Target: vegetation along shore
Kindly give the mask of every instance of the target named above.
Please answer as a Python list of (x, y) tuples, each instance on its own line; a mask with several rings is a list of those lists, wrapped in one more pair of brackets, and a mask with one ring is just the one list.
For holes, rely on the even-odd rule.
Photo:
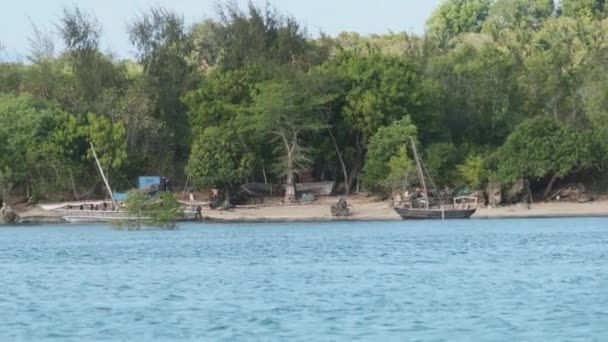
[[(181, 15), (165, 8), (151, 8), (125, 25), (136, 54), (132, 60), (121, 60), (99, 48), (103, 31), (94, 14), (80, 8), (65, 8), (51, 32), (34, 23), (31, 35), (31, 50), (27, 61), (0, 60), (0, 198), (24, 217), (46, 217), (32, 208), (36, 203), (101, 199), (107, 195), (93, 159), (92, 146), (96, 148), (100, 164), (115, 192), (127, 192), (140, 175), (161, 175), (169, 179), (180, 201), (192, 191), (196, 201), (209, 201), (225, 210), (203, 210), (203, 216), (216, 220), (332, 220), (329, 206), (339, 198), (315, 196), (300, 184), (325, 183), (334, 196), (346, 196), (353, 208), (351, 219), (398, 219), (391, 207), (420, 195), (419, 175), (429, 175), (429, 195), (445, 198), (468, 194), (478, 198), (482, 207), (473, 217), (608, 215), (608, 207), (603, 200), (608, 184), (608, 5), (603, 1), (551, 0), (444, 0), (428, 20), (425, 34), (394, 33), (366, 36), (347, 31), (334, 37), (311, 33), (294, 18), (271, 6), (239, 8), (235, 1), (221, 4), (215, 17), (187, 26)], [(409, 143), (415, 140), (425, 168), (418, 171)], [(269, 192), (247, 190), (242, 184), (262, 184)]]

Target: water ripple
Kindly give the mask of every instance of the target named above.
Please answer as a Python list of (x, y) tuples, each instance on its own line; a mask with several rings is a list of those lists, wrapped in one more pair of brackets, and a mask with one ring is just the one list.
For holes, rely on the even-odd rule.
[(105, 340), (161, 341), (172, 340), (308, 340), (312, 341), (391, 340), (433, 341), (603, 341), (608, 339), (608, 219), (567, 219), (559, 220), (533, 220), (481, 221), (300, 224), (185, 225), (175, 231), (122, 232), (103, 226), (64, 226), (0, 228), (0, 340), (56, 340), (60, 341)]

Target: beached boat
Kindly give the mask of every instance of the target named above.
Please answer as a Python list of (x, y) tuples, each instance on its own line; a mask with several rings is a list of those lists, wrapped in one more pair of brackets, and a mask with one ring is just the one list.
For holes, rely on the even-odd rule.
[[(407, 208), (394, 207), (395, 212), (400, 215), (402, 219), (407, 220), (438, 219), (466, 219), (471, 217), (476, 211), (478, 198), (474, 197), (463, 196), (454, 198), (453, 203), (451, 207), (446, 207), (442, 205), (431, 207), (430, 199), (425, 180), (425, 175), (413, 138), (411, 142), (417, 168), (418, 177), (422, 187), (422, 192), (423, 198), (421, 202), (424, 206), (420, 208), (413, 207)], [(427, 174), (426, 176), (430, 178)]]
[(296, 189), (297, 193), (306, 194), (311, 194), (317, 196), (331, 196), (333, 191), (334, 186), (334, 182), (310, 182), (308, 183), (296, 183)]
[[(91, 142), (91, 148), (101, 176), (103, 180), (111, 200), (110, 204), (104, 201), (94, 201), (72, 202), (65, 203), (40, 205), (41, 208), (52, 212), (60, 216), (66, 221), (72, 223), (109, 223), (116, 222), (145, 221), (149, 219), (145, 214), (138, 216), (124, 210), (118, 203), (100, 164), (93, 145)], [(184, 214), (178, 221), (193, 221), (200, 218), (200, 212), (193, 207), (184, 207)]]
[(254, 196), (263, 197), (281, 196), (284, 194), (285, 190), (284, 186), (275, 184), (257, 183), (248, 183), (241, 185), (241, 188), (247, 193)]
[[(70, 223), (101, 223), (124, 222), (143, 220), (149, 219), (145, 215), (138, 217), (121, 209), (117, 210), (106, 210), (100, 209), (104, 202), (72, 202), (70, 203), (52, 204), (40, 205), (41, 208), (50, 211), (59, 215), (66, 221)], [(196, 210), (190, 209), (184, 209), (184, 216), (178, 221), (193, 221), (198, 218), (198, 214)]]
[[(241, 189), (250, 194), (258, 196), (280, 196), (285, 193), (285, 186), (275, 184), (253, 183), (248, 183), (241, 185)], [(311, 194), (317, 196), (331, 196), (334, 186), (334, 182), (313, 182), (309, 183), (296, 183), (296, 192), (300, 194)]]
[(430, 219), (463, 219), (470, 218), (476, 211), (476, 202), (472, 205), (463, 203), (459, 203), (456, 201), (467, 199), (475, 202), (478, 198), (470, 197), (458, 197), (453, 200), (455, 200), (454, 206), (446, 208), (442, 206), (435, 208), (401, 208), (395, 207), (394, 210), (405, 220)]
[[(281, 196), (285, 193), (285, 188), (283, 185), (259, 183), (247, 183), (240, 186), (244, 191), (252, 195), (264, 197), (269, 196)], [(317, 196), (329, 196), (332, 194), (334, 186), (334, 182), (311, 182), (307, 183), (296, 183), (296, 192), (299, 194), (311, 194)]]

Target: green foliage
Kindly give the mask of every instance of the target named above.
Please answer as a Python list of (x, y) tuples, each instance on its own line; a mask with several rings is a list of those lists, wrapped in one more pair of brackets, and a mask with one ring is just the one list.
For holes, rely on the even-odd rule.
[(225, 127), (208, 127), (202, 131), (202, 133), (196, 137), (193, 145), (186, 171), (196, 185), (205, 188), (217, 187), (222, 188), (231, 187), (244, 181), (251, 173), (252, 165), (254, 157), (248, 150), (246, 146), (239, 141), (235, 131)]
[(444, 0), (433, 13), (427, 22), (427, 32), (434, 38), (443, 43), (447, 43), (451, 39), (462, 33), (469, 32), (480, 32), (483, 24), (488, 14), (492, 0)]
[(190, 56), (193, 50), (189, 30), (185, 24), (182, 16), (172, 11), (158, 7), (151, 9), (129, 24), (127, 28), (131, 42), (137, 49), (137, 54), (139, 61), (143, 67), (144, 79), (147, 85), (146, 90), (154, 101), (154, 117), (159, 118), (167, 129), (166, 135), (168, 139), (163, 139), (164, 148), (158, 152), (171, 155), (171, 159), (180, 161), (187, 159), (187, 153), (190, 133), (185, 107), (181, 99), (189, 90), (195, 88), (198, 77), (195, 64), (191, 61)]
[(167, 229), (171, 230), (176, 228), (176, 222), (183, 217), (184, 213), (173, 193), (159, 193), (155, 196), (151, 196), (139, 189), (128, 191), (124, 206), (124, 210), (136, 219), (125, 222), (121, 222), (118, 228), (125, 226), (130, 229), (141, 229), (147, 225), (149, 225), (163, 229)]
[(393, 192), (397, 190), (405, 191), (411, 184), (412, 175), (415, 175), (415, 164), (408, 156), (406, 147), (402, 146), (398, 150), (395, 155), (392, 155), (388, 163), (389, 174), (381, 182), (385, 192)]
[[(94, 114), (90, 112), (87, 117), (87, 125), (82, 127), (83, 136), (93, 144), (100, 160), (101, 164), (105, 171), (115, 170), (119, 170), (123, 164), (127, 160), (126, 143), (126, 133), (124, 125), (120, 123), (113, 123), (106, 117)], [(89, 150), (89, 156), (92, 161), (93, 155), (92, 150)]]
[(457, 183), (458, 175), (455, 166), (462, 161), (462, 157), (461, 153), (457, 147), (450, 143), (442, 142), (438, 142), (430, 145), (426, 148), (424, 156), (424, 165), (433, 179), (437, 186), (447, 185), (449, 184), (453, 185)]
[(605, 17), (608, 10), (608, 6), (605, 0), (561, 0), (560, 3), (561, 15), (577, 18), (587, 18), (591, 19), (596, 18), (601, 18)]
[[(520, 177), (551, 179), (579, 173), (581, 169), (605, 178), (608, 165), (608, 63), (608, 28), (606, 0), (444, 0), (429, 19), (425, 36), (400, 33), (365, 36), (350, 32), (334, 37), (311, 38), (296, 20), (270, 6), (239, 8), (236, 2), (220, 3), (218, 17), (188, 26), (180, 14), (161, 8), (150, 8), (126, 26), (138, 61), (119, 61), (111, 54), (100, 51), (102, 30), (94, 15), (75, 7), (63, 10), (56, 27), (65, 49), (56, 51), (52, 36), (34, 26), (28, 63), (0, 62), (0, 182), (5, 193), (13, 187), (31, 195), (55, 194), (59, 198), (95, 197), (100, 181), (91, 157), (89, 141), (94, 143), (105, 170), (110, 172), (112, 187), (123, 188), (139, 174), (160, 174), (183, 182), (187, 171), (199, 186), (232, 188), (245, 180), (294, 183), (298, 172), (339, 175), (335, 181), (344, 181), (346, 193), (361, 179), (368, 190), (386, 192), (405, 183), (409, 160), (401, 148), (414, 133), (424, 148), (423, 160), (437, 184), (481, 186), (489, 176), (505, 185)], [(390, 133), (402, 129), (401, 136)]]
[(250, 1), (246, 10), (241, 10), (236, 2), (229, 1), (219, 5), (219, 22), (204, 22), (194, 28), (193, 32), (198, 60), (205, 67), (217, 65), (224, 69), (233, 70), (253, 65), (270, 64), (276, 65), (295, 64), (306, 66), (315, 65), (324, 59), (326, 54), (324, 49), (311, 43), (304, 28), (292, 17), (281, 14), (268, 3), (265, 8), (259, 8)]
[(200, 133), (200, 130), (210, 126), (219, 126), (236, 120), (248, 107), (251, 103), (251, 96), (256, 84), (265, 79), (264, 72), (260, 69), (254, 67), (240, 70), (223, 72), (218, 70), (213, 71), (204, 76), (198, 88), (189, 92), (183, 99), (188, 109), (189, 120), (194, 134)]
[[(407, 116), (385, 127), (381, 127), (371, 139), (369, 144), (366, 162), (363, 169), (363, 184), (366, 189), (373, 192), (387, 192), (386, 183), (394, 184), (394, 178), (400, 170), (406, 171), (407, 162), (403, 160), (402, 148), (410, 144), (410, 140), (415, 137), (417, 131), (410, 118)], [(404, 175), (402, 179), (406, 179)]]
[(59, 111), (55, 103), (26, 95), (21, 96), (5, 95), (0, 95), (0, 185), (1, 195), (6, 196), (13, 186), (27, 178), (29, 163), (28, 156), (36, 151), (47, 140), (53, 129), (53, 114)]
[(403, 117), (408, 113), (417, 113), (422, 101), (423, 94), (420, 89), (419, 74), (414, 65), (405, 59), (375, 53), (368, 56), (348, 53), (328, 65), (328, 72), (334, 74), (345, 89), (344, 99), (345, 103), (343, 110), (345, 119), (354, 127), (364, 135), (370, 138), (378, 128)]
[(434, 67), (438, 77), (443, 80), (446, 93), (445, 98), (445, 122), (452, 140), (458, 143), (467, 142), (497, 145), (501, 144), (512, 129), (515, 121), (519, 119), (520, 105), (516, 78), (514, 72), (517, 63), (515, 57), (510, 53), (485, 43), (479, 46), (464, 42), (442, 57), (438, 58)]
[(257, 134), (275, 142), (281, 156), (276, 168), (280, 174), (286, 176), (286, 183), (292, 188), (285, 193), (288, 200), (293, 201), (295, 196), (294, 181), (295, 174), (306, 169), (310, 164), (307, 148), (302, 144), (303, 135), (321, 131), (327, 127), (323, 113), (323, 109), (332, 99), (332, 95), (324, 92), (323, 83), (317, 76), (300, 72), (296, 72), (283, 79), (268, 81), (259, 83), (253, 96), (253, 100), (250, 111), (254, 114), (243, 122), (251, 124), (250, 128)]
[(550, 176), (564, 177), (573, 172), (591, 167), (593, 160), (593, 154), (590, 136), (584, 132), (579, 132), (558, 122), (550, 117), (540, 116), (526, 121), (517, 127), (513, 133), (508, 137), (504, 145), (498, 149), (497, 153), (499, 181), (506, 185), (510, 184), (522, 178), (538, 178)]
[(470, 186), (471, 188), (478, 189), (486, 183), (488, 179), (488, 167), (484, 156), (477, 154), (470, 154), (466, 159), (463, 164), (457, 166), (457, 169), (460, 176), (464, 181), (466, 185)]

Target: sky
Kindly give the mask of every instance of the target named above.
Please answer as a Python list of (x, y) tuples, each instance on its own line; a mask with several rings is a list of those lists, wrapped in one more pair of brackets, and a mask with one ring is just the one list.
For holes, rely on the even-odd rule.
[[(215, 17), (215, 0), (45, 0), (6, 0), (0, 12), (0, 45), (4, 46), (4, 56), (11, 59), (24, 60), (29, 52), (29, 38), (32, 34), (32, 22), (42, 31), (56, 31), (54, 24), (57, 23), (63, 8), (77, 6), (94, 14), (103, 27), (102, 50), (112, 52), (122, 58), (132, 58), (134, 54), (125, 31), (126, 23), (131, 21), (140, 13), (153, 6), (161, 6), (182, 13), (187, 23)], [(354, 31), (363, 34), (377, 34), (406, 31), (420, 34), (424, 32), (424, 23), (441, 0), (269, 0), (279, 11), (293, 16), (306, 26), (311, 34), (322, 32), (335, 36), (342, 31)], [(253, 0), (257, 4), (264, 4), (266, 0)], [(245, 4), (247, 0), (238, 0), (239, 3)]]

